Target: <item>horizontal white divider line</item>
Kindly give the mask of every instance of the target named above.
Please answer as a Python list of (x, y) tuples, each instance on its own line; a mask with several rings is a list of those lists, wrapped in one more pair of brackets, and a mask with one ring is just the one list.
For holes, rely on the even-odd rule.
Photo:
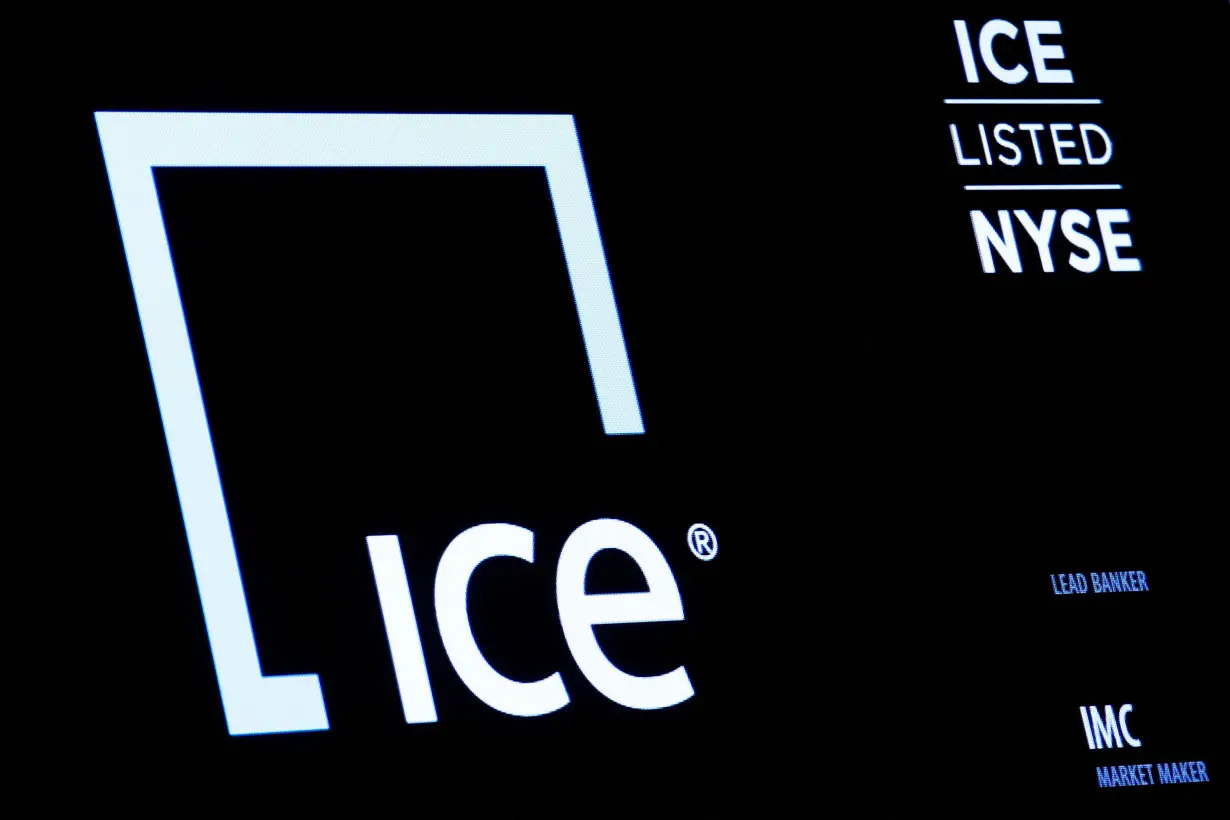
[(967, 185), (963, 188), (968, 191), (1012, 191), (1035, 190), (1121, 190), (1123, 186), (1119, 184), (1016, 184), (1014, 185)]
[(951, 98), (943, 100), (945, 104), (969, 105), (1095, 105), (1103, 103), (1101, 99), (1093, 98)]

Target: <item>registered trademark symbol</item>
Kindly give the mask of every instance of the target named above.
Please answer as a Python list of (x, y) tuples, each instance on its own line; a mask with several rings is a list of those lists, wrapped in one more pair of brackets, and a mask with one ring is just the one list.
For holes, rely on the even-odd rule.
[(695, 523), (689, 529), (687, 535), (688, 544), (693, 554), (700, 560), (709, 561), (715, 557), (718, 551), (718, 542), (716, 534), (709, 526), (701, 523)]

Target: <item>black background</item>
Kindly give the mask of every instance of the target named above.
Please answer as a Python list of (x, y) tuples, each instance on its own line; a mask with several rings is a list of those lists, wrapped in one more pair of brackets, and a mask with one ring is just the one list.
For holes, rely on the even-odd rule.
[[(1131, 16), (1122, 4), (975, 4), (903, 12), (887, 4), (806, 12), (730, 6), (687, 15), (632, 9), (487, 17), (476, 10), (289, 9), (232, 16), (195, 9), (19, 17), (15, 32), (14, 266), (9, 277), (16, 506), (8, 563), (14, 609), (11, 795), (25, 815), (93, 807), (212, 815), (252, 804), (324, 814), (687, 814), (876, 816), (926, 801), (986, 815), (1033, 803), (1210, 816), (1223, 791), (1224, 595), (1227, 334), (1223, 203), (1227, 7), (1212, 3)], [(327, 734), (228, 737), (93, 115), (98, 110), (572, 113), (575, 117), (646, 424), (644, 437), (602, 436), (544, 177), (534, 170), (159, 170), (156, 176), (265, 674), (319, 673), (332, 726)], [(628, 671), (651, 675), (684, 662), (698, 694), (677, 708), (640, 714), (604, 701), (576, 670), (558, 628), (552, 585), (557, 551), (574, 526), (604, 515), (629, 520), (653, 536), (677, 575), (687, 616), (683, 623), (602, 628), (603, 648)], [(475, 573), (471, 611), (477, 638), (497, 669), (525, 680), (560, 670), (574, 701), (550, 717), (517, 720), (489, 710), (455, 678), (431, 618), (431, 585), (440, 551), (462, 529), (493, 520), (534, 529), (536, 562), (494, 562)], [(1141, 273), (982, 274), (967, 217), (971, 208), (1127, 207)], [(969, 126), (984, 121), (1096, 121), (1116, 140), (1112, 164), (1060, 180), (1122, 182), (1119, 194), (965, 193), (967, 182), (1054, 181), (1052, 168), (993, 178), (955, 165), (946, 124)], [(1075, 86), (1020, 85), (1001, 94), (1103, 97), (1098, 108), (951, 110), (943, 98), (997, 93), (964, 83), (951, 20), (1059, 19)], [(403, 724), (363, 538), (376, 532), (400, 536), (441, 721), (428, 727)], [(1204, 759), (1212, 784), (1098, 791), (1095, 765)], [(1077, 706), (1130, 702), (1141, 749), (1086, 750)], [(1144, 569), (1148, 595), (1054, 597), (1050, 573)], [(635, 569), (603, 554), (589, 577), (590, 589), (636, 589)], [(710, 564), (692, 558), (683, 534), (697, 520), (717, 530), (722, 550)]]

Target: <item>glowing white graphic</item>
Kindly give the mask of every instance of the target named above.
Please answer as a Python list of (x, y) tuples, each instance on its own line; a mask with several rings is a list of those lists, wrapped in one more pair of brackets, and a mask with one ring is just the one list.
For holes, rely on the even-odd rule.
[[(653, 541), (634, 525), (614, 519), (602, 519), (589, 522), (576, 529), (566, 541), (559, 559), (556, 582), (558, 608), (565, 639), (580, 669), (594, 687), (612, 701), (631, 708), (648, 710), (670, 707), (689, 698), (695, 693), (686, 671), (682, 666), (662, 675), (646, 677), (629, 675), (610, 662), (599, 645), (593, 631), (594, 625), (683, 621), (684, 613), (678, 587), (669, 566)], [(647, 592), (603, 594), (587, 594), (584, 588), (585, 578), (590, 562), (596, 553), (607, 548), (621, 550), (636, 562), (648, 585)]]
[(1106, 705), (1103, 718), (1096, 706), (1080, 706), (1080, 712), (1088, 749), (1123, 748), (1125, 740), (1129, 747), (1138, 748), (1142, 745), (1141, 741), (1131, 735), (1127, 725), (1127, 715), (1133, 711), (1133, 705), (1129, 703), (1121, 705), (1116, 716), (1113, 705)]
[(1094, 105), (1102, 104), (1102, 100), (1095, 98), (950, 98), (944, 100), (944, 104), (971, 105)]
[(436, 723), (437, 716), (417, 622), (412, 602), (398, 538), (392, 535), (368, 536), (367, 541), (383, 617), (406, 723)]
[(604, 429), (607, 435), (640, 434), (644, 428), (574, 122), (569, 115), (452, 115), (166, 113), (98, 112), (95, 116), (151, 368), (229, 731), (233, 734), (325, 730), (329, 725), (317, 675), (263, 676), (261, 669), (153, 173), (155, 167), (540, 167), (545, 170)]
[(532, 563), (534, 557), (533, 532), (514, 525), (493, 523), (472, 527), (454, 538), (440, 559), (435, 582), (435, 605), (440, 633), (447, 655), (462, 681), (478, 697), (491, 707), (507, 714), (526, 717), (543, 715), (557, 710), (569, 703), (569, 697), (559, 672), (534, 682), (518, 682), (501, 675), (486, 661), (474, 638), (467, 612), (468, 588), (471, 576), (480, 563), (495, 557), (513, 557)]
[[(649, 623), (684, 620), (682, 601), (671, 569), (655, 543), (639, 528), (617, 519), (597, 519), (579, 526), (567, 539), (560, 554), (556, 576), (557, 606), (565, 640), (580, 670), (597, 690), (614, 702), (630, 708), (650, 710), (674, 706), (695, 694), (684, 666), (661, 675), (642, 677), (628, 674), (611, 663), (596, 640), (593, 625)], [(566, 706), (571, 699), (558, 671), (538, 681), (520, 682), (503, 676), (488, 663), (475, 639), (468, 615), (469, 581), (478, 566), (489, 559), (505, 557), (534, 561), (534, 534), (528, 529), (505, 523), (490, 523), (471, 527), (452, 540), (439, 561), (434, 588), (435, 612), (445, 652), (464, 684), (483, 702), (502, 713), (522, 717), (545, 715)], [(368, 542), (407, 723), (436, 722), (434, 703), (397, 537), (369, 536)], [(646, 580), (647, 592), (587, 595), (584, 582), (593, 556), (604, 549), (620, 550), (634, 560)]]
[(1116, 184), (1004, 184), (1002, 185), (965, 185), (963, 190), (974, 191), (1029, 191), (1036, 190), (1059, 191), (1114, 190), (1122, 190), (1122, 185)]
[[(1008, 210), (997, 210), (999, 226), (998, 231), (981, 210), (973, 210), (970, 215), (983, 272), (996, 273), (996, 254), (1014, 274), (1023, 272), (1021, 256)], [(1115, 225), (1130, 223), (1130, 215), (1126, 209), (1096, 209), (1096, 216), (1108, 269), (1113, 272), (1140, 272), (1141, 264), (1139, 259), (1121, 256), (1119, 250), (1132, 247), (1131, 234), (1115, 231)], [(1091, 273), (1102, 267), (1103, 251), (1095, 239), (1075, 229), (1079, 226), (1087, 230), (1091, 224), (1090, 215), (1078, 209), (1067, 209), (1059, 216), (1058, 223), (1066, 240), (1084, 252), (1083, 256), (1070, 252), (1066, 261), (1068, 266), (1083, 273)], [(1046, 272), (1055, 272), (1055, 263), (1050, 249), (1058, 210), (1046, 208), (1039, 223), (1035, 223), (1027, 211), (1019, 209), (1012, 211), (1026, 234), (1034, 243), (1042, 269)]]
[[(1061, 24), (1055, 20), (1029, 20), (1024, 22), (1028, 47), (1036, 78), (1039, 83), (1071, 84), (1075, 81), (1070, 70), (1053, 68), (1047, 65), (1048, 61), (1059, 61), (1065, 58), (1063, 48), (1056, 44), (1043, 44), (1040, 36), (1057, 36), (1062, 34)], [(986, 68), (997, 81), (1012, 85), (1019, 84), (1029, 76), (1029, 70), (1021, 63), (1009, 68), (1000, 64), (994, 53), (993, 40), (1000, 35), (1015, 40), (1019, 30), (1013, 23), (1000, 19), (987, 21), (981, 28), (978, 39), (978, 52)], [(980, 79), (967, 24), (964, 20), (954, 20), (954, 27), (967, 83), (979, 83)]]
[(718, 550), (718, 542), (717, 537), (711, 527), (701, 523), (691, 525), (687, 533), (687, 539), (692, 553), (699, 559), (703, 561), (710, 561), (715, 558)]
[[(978, 144), (968, 132), (963, 140), (956, 122), (948, 124), (956, 162), (959, 167), (998, 166), (1104, 166), (1110, 163), (1114, 149), (1110, 134), (1097, 123), (1033, 123), (977, 122)], [(1042, 36), (1062, 36), (1062, 27), (1057, 20), (1023, 21), (1031, 59), (1038, 83), (1074, 84), (1072, 71), (1047, 65), (1066, 59), (1062, 45), (1042, 43)], [(1016, 38), (1019, 30), (1013, 23), (998, 19), (985, 22), (978, 37), (978, 53), (991, 76), (1002, 83), (1017, 85), (1027, 78), (1030, 72), (1022, 63), (1008, 68), (999, 63), (992, 48), (996, 37)], [(1122, 191), (1120, 183), (1017, 183), (1013, 184), (966, 184), (964, 190), (974, 192), (1076, 191)], [(1058, 105), (1102, 105), (1100, 98), (946, 98), (945, 105), (999, 106)], [(985, 272), (994, 272), (985, 243), (992, 242), (1014, 272), (1015, 239), (1007, 237), (998, 242), (988, 237), (992, 229), (983, 214), (971, 215)], [(978, 64), (966, 20), (953, 20), (959, 52), (967, 84), (981, 83)], [(1052, 150), (1044, 150), (1038, 132), (1049, 133)], [(1083, 157), (1074, 138), (1065, 140), (1064, 135), (1079, 133)], [(1003, 213), (999, 214), (1001, 229), (1012, 230)], [(1086, 261), (1079, 261), (1071, 266), (1086, 273)], [(1028, 161), (1025, 145), (1032, 147), (1033, 164)], [(1075, 214), (1066, 223), (1065, 232), (1071, 231)], [(996, 144), (994, 155), (988, 131)], [(979, 143), (982, 149), (981, 157), (976, 153)], [(1096, 134), (1096, 145), (1089, 139)], [(1100, 263), (1092, 263), (1092, 271)]]

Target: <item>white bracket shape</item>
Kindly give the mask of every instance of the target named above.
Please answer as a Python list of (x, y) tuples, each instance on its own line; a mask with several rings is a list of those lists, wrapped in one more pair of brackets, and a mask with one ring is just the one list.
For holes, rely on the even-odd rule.
[(164, 428), (228, 728), (232, 735), (328, 730), (328, 720), (317, 675), (263, 676), (260, 664), (153, 173), (155, 167), (279, 167), (283, 168), (392, 167), (542, 167), (545, 171), (604, 430), (607, 435), (642, 434), (644, 427), (574, 121), (570, 115), (336, 114), (96, 112), (96, 120)]

